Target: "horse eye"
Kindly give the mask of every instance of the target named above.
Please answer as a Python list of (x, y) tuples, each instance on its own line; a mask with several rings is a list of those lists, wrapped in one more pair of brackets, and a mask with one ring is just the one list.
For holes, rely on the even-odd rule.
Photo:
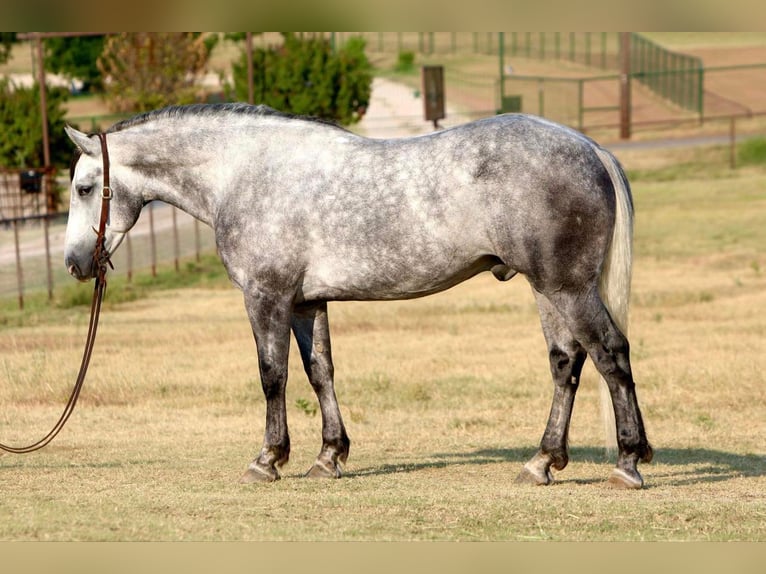
[(77, 188), (78, 195), (82, 197), (90, 194), (92, 190), (92, 186), (81, 186)]

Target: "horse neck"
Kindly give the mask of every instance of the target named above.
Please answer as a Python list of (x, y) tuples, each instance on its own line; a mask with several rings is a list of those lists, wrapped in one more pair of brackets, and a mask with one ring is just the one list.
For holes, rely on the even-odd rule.
[(201, 169), (212, 160), (213, 151), (207, 152), (203, 146), (194, 146), (193, 141), (181, 131), (176, 131), (171, 127), (166, 129), (139, 127), (109, 134), (110, 151), (114, 157), (113, 164), (116, 173), (120, 165), (128, 168), (120, 174), (127, 192), (140, 194), (142, 202), (161, 201), (174, 206), (205, 223), (212, 225), (217, 208), (216, 188), (209, 180), (208, 170)]

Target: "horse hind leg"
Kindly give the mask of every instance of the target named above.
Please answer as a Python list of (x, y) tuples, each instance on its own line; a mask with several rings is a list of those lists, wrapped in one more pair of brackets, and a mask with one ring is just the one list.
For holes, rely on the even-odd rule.
[(517, 482), (544, 485), (553, 483), (553, 476), (550, 469), (563, 470), (568, 463), (568, 433), (575, 396), (578, 388), (582, 369), (587, 355), (579, 343), (575, 340), (558, 312), (544, 296), (535, 292), (539, 309), (542, 327), (548, 348), (550, 367), (554, 385), (554, 393), (548, 422), (538, 452), (525, 465), (517, 478)]
[(292, 328), (299, 348), (306, 373), (319, 401), (322, 418), (322, 448), (314, 464), (306, 475), (313, 478), (340, 478), (342, 474), (342, 466), (347, 460), (350, 444), (342, 419), (334, 390), (334, 370), (332, 361), (329, 328), (326, 303), (304, 307), (300, 307), (295, 310), (292, 320)]
[(650, 462), (653, 456), (653, 450), (647, 439), (642, 417), (637, 400), (630, 362), (628, 340), (615, 324), (601, 299), (597, 286), (593, 284), (591, 288), (577, 294), (559, 292), (549, 295), (551, 301), (561, 313), (574, 336), (583, 346), (608, 386), (614, 409), (617, 435), (618, 460), (609, 482), (617, 487), (637, 489), (643, 487), (643, 479), (637, 468), (638, 461)]

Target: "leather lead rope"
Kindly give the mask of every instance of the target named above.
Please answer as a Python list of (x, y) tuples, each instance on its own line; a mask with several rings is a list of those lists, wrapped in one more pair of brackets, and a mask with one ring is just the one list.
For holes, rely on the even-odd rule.
[(106, 286), (107, 265), (113, 268), (108, 252), (105, 247), (105, 235), (106, 227), (109, 217), (109, 207), (112, 196), (109, 177), (109, 160), (105, 133), (99, 133), (103, 162), (103, 181), (101, 213), (98, 230), (94, 229), (97, 234), (96, 244), (93, 257), (97, 270), (94, 291), (92, 300), (88, 332), (79, 372), (72, 392), (63, 411), (55, 425), (43, 438), (32, 444), (21, 447), (10, 446), (0, 443), (0, 450), (16, 454), (25, 454), (41, 449), (51, 442), (62, 429), (73, 412), (82, 388), (87, 372), (95, 341), (102, 302)]

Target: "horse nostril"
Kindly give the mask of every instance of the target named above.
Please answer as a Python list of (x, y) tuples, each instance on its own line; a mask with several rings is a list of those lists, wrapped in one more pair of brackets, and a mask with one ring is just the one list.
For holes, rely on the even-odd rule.
[(75, 264), (70, 264), (68, 267), (68, 271), (70, 275), (78, 279), (80, 279), (82, 276), (78, 266)]

